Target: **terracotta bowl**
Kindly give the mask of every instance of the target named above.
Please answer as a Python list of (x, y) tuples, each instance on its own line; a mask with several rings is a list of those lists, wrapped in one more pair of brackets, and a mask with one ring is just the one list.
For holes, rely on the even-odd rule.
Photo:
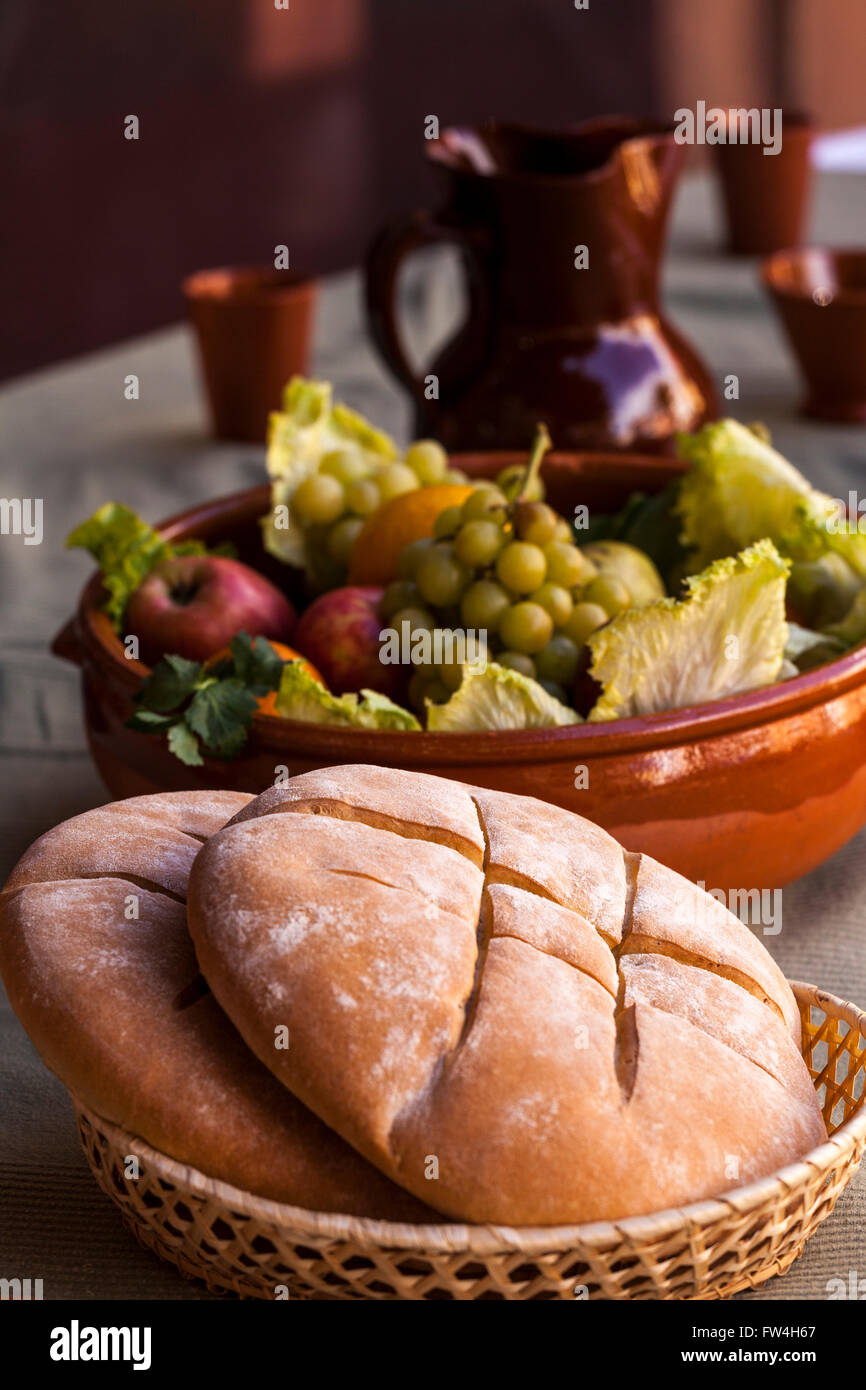
[(817, 247), (781, 251), (762, 262), (761, 278), (779, 315), (807, 383), (808, 392), (803, 409), (808, 414), (822, 419), (852, 423), (866, 423), (866, 250), (833, 250)]
[[(258, 792), (273, 783), (277, 768), (287, 767), (292, 775), (323, 766), (356, 762), (402, 767), (541, 798), (587, 816), (607, 828), (629, 848), (643, 850), (710, 888), (760, 888), (780, 886), (821, 863), (866, 823), (866, 646), (824, 667), (768, 689), (696, 707), (622, 721), (543, 730), (437, 734), (347, 730), (257, 715), (245, 752), (233, 762), (209, 758), (201, 768), (188, 768), (171, 755), (162, 739), (125, 729), (133, 694), (148, 669), (126, 657), (100, 606), (103, 592), (97, 575), (84, 588), (76, 616), (54, 642), (54, 652), (81, 665), (85, 723), (93, 758), (111, 793), (117, 797), (194, 787), (229, 788)], [(550, 501), (568, 513), (578, 501), (602, 512), (620, 505), (633, 490), (658, 491), (683, 468), (676, 461), (625, 455), (550, 455), (544, 471)], [(205, 503), (166, 521), (161, 530), (172, 539), (233, 540), (241, 557), (284, 583), (291, 572), (262, 555), (257, 520), (268, 508), (269, 492), (265, 486)], [(491, 475), (521, 455), (456, 455), (454, 463), (474, 475)], [(588, 788), (575, 788), (576, 774), (588, 768)]]

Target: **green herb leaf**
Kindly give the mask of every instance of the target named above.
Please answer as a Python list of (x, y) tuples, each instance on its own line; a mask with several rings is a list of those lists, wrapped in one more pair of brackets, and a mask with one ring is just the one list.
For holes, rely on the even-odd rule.
[(241, 632), (230, 642), (230, 650), (236, 676), (259, 696), (263, 695), (278, 688), (282, 673), (284, 662), (267, 640), (261, 637), (252, 640), (247, 632)]
[(170, 750), (185, 764), (194, 766), (202, 763), (201, 746), (218, 757), (231, 758), (238, 754), (246, 742), (259, 697), (279, 687), (284, 667), (299, 662), (284, 663), (265, 638), (253, 639), (244, 631), (231, 640), (229, 655), (214, 665), (204, 665), (172, 654), (163, 658), (143, 683), (135, 698), (137, 706), (126, 727), (148, 733), (167, 733)]
[(127, 727), (146, 732), (160, 732), (170, 727), (177, 719), (177, 715), (173, 713), (162, 714), (145, 708), (141, 708), (136, 710), (127, 723)]
[(136, 699), (147, 709), (162, 713), (175, 710), (195, 691), (202, 676), (203, 666), (199, 663), (172, 654), (163, 658), (144, 681)]
[(256, 697), (236, 676), (222, 680), (206, 682), (196, 691), (185, 714), (187, 724), (199, 735), (206, 746), (226, 756), (232, 756), (243, 746), (256, 706)]
[(199, 748), (199, 742), (195, 734), (183, 720), (172, 725), (168, 732), (168, 741), (169, 747), (173, 754), (187, 766), (203, 766), (203, 760)]

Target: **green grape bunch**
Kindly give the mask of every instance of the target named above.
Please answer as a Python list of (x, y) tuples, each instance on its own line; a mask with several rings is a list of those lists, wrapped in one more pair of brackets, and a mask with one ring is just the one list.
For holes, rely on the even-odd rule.
[[(447, 507), (436, 519), (433, 536), (412, 542), (400, 556), (399, 577), (385, 590), (381, 616), (398, 629), (404, 621), (411, 629), (461, 626), (486, 634), (488, 655), (494, 661), (539, 681), (547, 691), (568, 705), (582, 651), (589, 636), (632, 602), (628, 587), (612, 573), (602, 571), (575, 543), (571, 525), (545, 502), (539, 466), (551, 443), (546, 427), (539, 425), (528, 465), (505, 468), (494, 481), (481, 479), (463, 505)], [(425, 701), (442, 702), (459, 686), (461, 670), (433, 667), (414, 670), (408, 695), (415, 709), (422, 710)]]
[(344, 585), (353, 547), (366, 519), (383, 504), (404, 493), (443, 483), (466, 483), (465, 474), (450, 467), (447, 453), (437, 441), (421, 439), (410, 445), (403, 460), (372, 459), (351, 443), (324, 454), (316, 471), (298, 484), (289, 500), (290, 511), (303, 529), (305, 570), (313, 591), (324, 591)]

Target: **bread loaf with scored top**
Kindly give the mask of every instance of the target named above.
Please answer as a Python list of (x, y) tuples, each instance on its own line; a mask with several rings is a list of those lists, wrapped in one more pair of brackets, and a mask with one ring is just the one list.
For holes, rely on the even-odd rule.
[[(280, 1082), (390, 1179), (454, 1219), (511, 1224), (579, 1222), (645, 1213), (724, 1192), (790, 1163), (827, 1137), (817, 1098), (799, 1051), (799, 1017), (792, 991), (762, 943), (716, 900), (646, 856), (626, 852), (598, 826), (546, 803), (398, 770), (354, 765), (304, 774), (250, 802), (201, 849), (190, 877), (189, 923), (202, 971), (247, 1043)], [(289, 1050), (274, 1049), (275, 1031), (285, 1025), (291, 1034)]]

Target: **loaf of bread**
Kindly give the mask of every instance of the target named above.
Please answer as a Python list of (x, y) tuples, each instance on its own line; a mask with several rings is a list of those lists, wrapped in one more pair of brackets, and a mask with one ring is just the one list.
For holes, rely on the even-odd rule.
[(261, 1196), (319, 1210), (410, 1221), (442, 1219), (360, 1157), (289, 1092), (254, 1057), (215, 1000), (200, 972), (187, 929), (185, 899), (190, 866), (205, 840), (252, 799), (244, 794), (192, 792), (139, 797), (82, 814), (42, 836), (20, 860), (0, 897), (0, 967), (12, 1005), (47, 1065), (90, 1108), (183, 1163)]
[(412, 773), (355, 765), (306, 774), (251, 801), (207, 841), (193, 864), (189, 887), (189, 924), (202, 973), (249, 1046), (280, 1083), (393, 1182), (454, 1219), (516, 1225), (589, 1221), (651, 1212), (730, 1190), (791, 1162), (827, 1137), (818, 1102), (798, 1046), (800, 1025), (793, 993), (761, 942), (718, 902), (645, 855), (628, 853), (596, 825), (545, 803)]
[(78, 816), (40, 838), (18, 863), (0, 897), (0, 966), (13, 1006), (49, 1067), (93, 1110), (181, 1161), (251, 1192), (305, 1207), (394, 1220), (539, 1225), (621, 1218), (723, 1193), (793, 1161), (827, 1137), (820, 1108), (799, 1049), (799, 1016), (791, 989), (758, 939), (712, 898), (646, 856), (628, 853), (596, 825), (544, 803), (413, 773), (355, 765), (305, 774), (254, 799), (240, 794), (195, 792), (136, 798)]

